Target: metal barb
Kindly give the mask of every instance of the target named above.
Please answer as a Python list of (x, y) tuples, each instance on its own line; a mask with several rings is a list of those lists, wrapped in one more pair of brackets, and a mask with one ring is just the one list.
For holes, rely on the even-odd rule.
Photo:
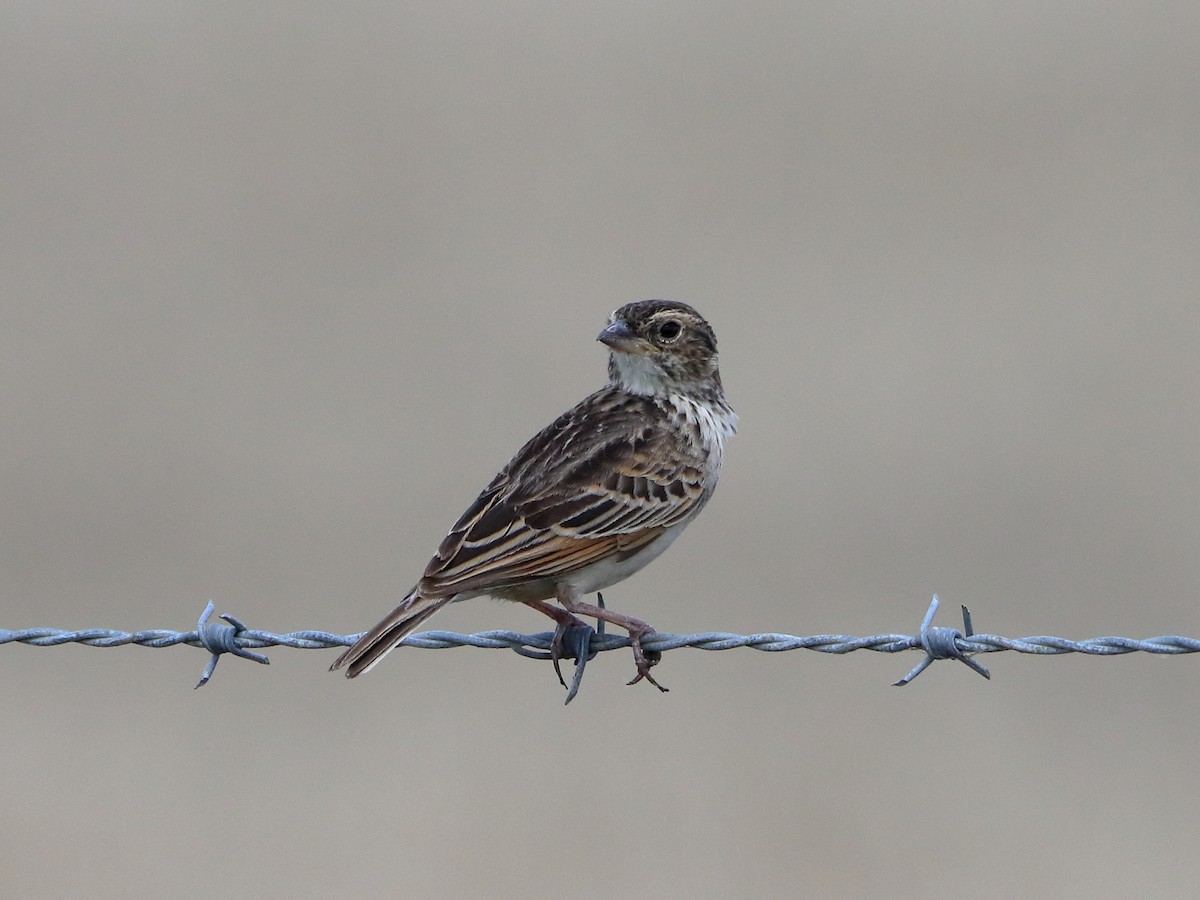
[(990, 680), (990, 673), (984, 666), (965, 654), (959, 645), (959, 641), (973, 636), (974, 632), (968, 607), (962, 606), (964, 632), (945, 627), (933, 626), (932, 622), (939, 606), (939, 597), (935, 594), (921, 624), (918, 636), (920, 646), (925, 650), (926, 656), (905, 676), (893, 685), (903, 686), (909, 683), (924, 671), (934, 661), (940, 659), (957, 659), (985, 678)]
[[(602, 640), (606, 634), (606, 622), (598, 618), (596, 629), (586, 626), (569, 628), (563, 639), (561, 658), (574, 658), (576, 663), (570, 685), (564, 682), (555, 660), (555, 668), (559, 681), (568, 692), (564, 704), (569, 704), (576, 696), (581, 684), (587, 662), (594, 658), (600, 651), (628, 645), (628, 639), (623, 639), (625, 644), (614, 644)], [(519, 655), (532, 659), (553, 660), (553, 656), (549, 649), (553, 645), (554, 632), (545, 632), (534, 635), (517, 636), (521, 642), (512, 644), (511, 649)], [(459, 646), (457, 641), (444, 644), (430, 642), (430, 637), (445, 635), (450, 638), (453, 633), (441, 632), (426, 632), (406, 637), (403, 644), (410, 646)], [(605, 608), (603, 597), (597, 593), (597, 606)], [(454, 639), (469, 638), (473, 636), (453, 635)], [(511, 632), (492, 632), (497, 636), (501, 634), (510, 636)], [(547, 650), (533, 649), (546, 646)]]
[(230, 653), (265, 665), (269, 665), (269, 659), (264, 655), (250, 651), (239, 644), (238, 640), (243, 632), (250, 630), (238, 619), (230, 614), (221, 616), (228, 624), (216, 624), (209, 621), (215, 609), (214, 603), (210, 600), (198, 621), (197, 635), (200, 642), (211, 654), (200, 679), (195, 686), (196, 689), (205, 685), (211, 679), (221, 655), (225, 653)]
[[(606, 623), (603, 619), (597, 619), (597, 629), (588, 628), (583, 636), (583, 641), (576, 651), (576, 665), (564, 704), (569, 704), (576, 696), (581, 684), (587, 662), (594, 658), (599, 651), (591, 648), (593, 636), (603, 637), (605, 633)], [(606, 607), (601, 593), (597, 593), (597, 604), (602, 610)]]

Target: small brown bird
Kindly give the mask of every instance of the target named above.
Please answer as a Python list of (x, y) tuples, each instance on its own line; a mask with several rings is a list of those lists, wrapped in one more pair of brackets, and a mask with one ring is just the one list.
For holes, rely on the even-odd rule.
[(585, 602), (582, 597), (625, 579), (661, 554), (707, 503), (718, 481), (726, 439), (734, 433), (738, 421), (723, 394), (714, 331), (695, 309), (683, 303), (647, 299), (616, 309), (597, 339), (610, 347), (609, 383), (566, 412), (522, 447), (453, 526), (417, 584), (391, 613), (340, 656), (331, 668), (344, 668), (351, 678), (368, 671), (405, 637), (447, 603), (485, 595), (523, 603), (553, 618), (557, 624), (552, 654), (557, 665), (564, 635), (586, 615), (628, 630), (638, 673), (630, 685), (644, 678), (662, 689), (649, 673), (656, 660), (643, 652), (641, 640), (654, 630), (644, 621)]

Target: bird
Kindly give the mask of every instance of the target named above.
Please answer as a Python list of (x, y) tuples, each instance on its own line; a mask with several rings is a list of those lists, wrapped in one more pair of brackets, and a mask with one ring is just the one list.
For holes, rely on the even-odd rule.
[(330, 667), (353, 678), (369, 671), (408, 635), (448, 603), (484, 596), (523, 603), (557, 622), (550, 653), (557, 672), (565, 635), (574, 627), (585, 627), (580, 615), (609, 623), (628, 631), (637, 672), (630, 685), (644, 679), (665, 692), (649, 671), (660, 655), (643, 651), (642, 642), (655, 630), (642, 619), (587, 602), (585, 597), (626, 579), (662, 554), (707, 504), (719, 480), (726, 441), (736, 432), (738, 418), (726, 400), (719, 371), (716, 338), (712, 327), (694, 308), (682, 302), (658, 299), (631, 302), (615, 310), (596, 339), (608, 347), (608, 383), (560, 416), (521, 447), (449, 530), (421, 577), (396, 608), (346, 650)]

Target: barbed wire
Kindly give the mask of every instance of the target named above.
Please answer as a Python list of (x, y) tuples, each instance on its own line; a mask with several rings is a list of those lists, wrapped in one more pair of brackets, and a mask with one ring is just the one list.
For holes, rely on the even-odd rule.
[[(963, 606), (963, 630), (931, 625), (940, 601), (935, 594), (916, 635), (880, 634), (861, 637), (831, 634), (802, 636), (780, 633), (737, 634), (722, 632), (706, 632), (686, 635), (656, 632), (642, 638), (643, 650), (652, 655), (686, 647), (711, 651), (746, 648), (769, 652), (804, 650), (840, 655), (860, 650), (891, 653), (915, 649), (924, 651), (925, 657), (894, 685), (905, 686), (938, 659), (956, 659), (987, 679), (991, 674), (972, 655), (1004, 651), (1041, 655), (1075, 653), (1109, 657), (1137, 652), (1172, 655), (1200, 652), (1200, 639), (1169, 635), (1139, 640), (1114, 636), (1076, 641), (1051, 635), (1014, 638), (974, 632), (969, 611)], [(363, 633), (344, 635), (312, 630), (278, 633), (251, 629), (232, 615), (223, 615), (226, 624), (210, 622), (215, 606), (210, 600), (195, 630), (183, 632), (159, 629), (131, 632), (97, 628), (70, 631), (52, 628), (0, 629), (0, 645), (17, 643), (40, 647), (77, 643), (95, 647), (133, 645), (160, 648), (182, 644), (206, 649), (211, 655), (196, 688), (208, 683), (222, 654), (228, 653), (266, 665), (269, 658), (253, 650), (277, 646), (298, 649), (323, 649), (351, 646)], [(445, 649), (465, 646), (488, 649), (510, 649), (525, 657), (550, 660), (553, 632), (530, 634), (498, 630), (467, 634), (445, 631), (425, 631), (405, 637), (402, 646), (426, 649)], [(629, 637), (604, 633), (603, 621), (568, 643), (562, 658), (575, 658), (576, 666), (566, 702), (571, 702), (579, 689), (586, 663), (598, 653), (630, 647)]]

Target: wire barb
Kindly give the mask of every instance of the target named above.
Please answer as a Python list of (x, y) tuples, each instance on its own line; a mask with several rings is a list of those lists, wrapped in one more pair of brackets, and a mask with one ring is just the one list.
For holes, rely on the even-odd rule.
[[(586, 625), (569, 628), (563, 637), (560, 658), (572, 658), (577, 662), (570, 685), (564, 683), (557, 660), (552, 652), (537, 651), (517, 646), (511, 647), (515, 652), (525, 657), (552, 661), (560, 682), (568, 692), (563, 705), (569, 704), (576, 696), (581, 684), (587, 662), (594, 658), (600, 650), (609, 648), (592, 649), (593, 638), (605, 636), (606, 626), (605, 620), (597, 619), (597, 625), (594, 629)], [(597, 593), (597, 605), (602, 609), (606, 608), (602, 594)], [(553, 635), (551, 635), (551, 645), (553, 645)]]
[(964, 625), (964, 632), (945, 627), (931, 626), (939, 605), (939, 597), (934, 594), (920, 627), (918, 636), (921, 647), (925, 650), (926, 656), (905, 676), (893, 685), (903, 686), (909, 683), (919, 675), (934, 661), (940, 659), (956, 659), (962, 662), (985, 678), (990, 680), (990, 673), (984, 666), (965, 654), (959, 643), (965, 638), (970, 638), (974, 633), (970, 613), (965, 605), (961, 607)]
[(215, 610), (215, 604), (210, 599), (198, 621), (197, 636), (202, 646), (210, 652), (211, 656), (195, 688), (196, 690), (208, 683), (222, 654), (229, 653), (269, 666), (269, 660), (265, 655), (248, 651), (237, 642), (248, 629), (241, 621), (230, 615), (221, 616), (228, 624), (210, 624), (209, 620)]

